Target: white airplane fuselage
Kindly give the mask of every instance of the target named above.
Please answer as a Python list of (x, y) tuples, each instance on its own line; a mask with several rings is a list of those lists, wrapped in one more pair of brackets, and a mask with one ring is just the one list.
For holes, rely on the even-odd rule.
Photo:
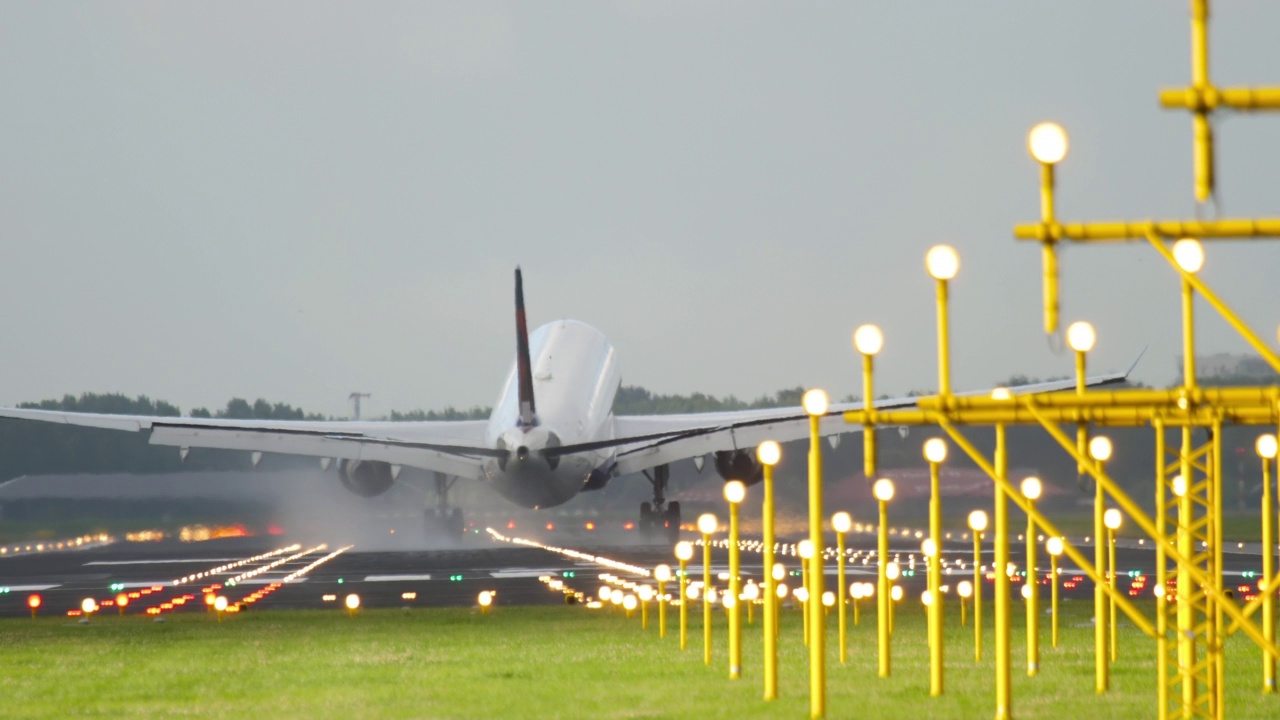
[(514, 363), (488, 424), (486, 438), (489, 446), (508, 451), (505, 458), (488, 458), (484, 464), (484, 474), (502, 496), (520, 506), (537, 509), (563, 504), (580, 492), (595, 471), (610, 472), (615, 452), (612, 448), (584, 451), (548, 458), (541, 452), (550, 446), (565, 446), (613, 439), (612, 407), (620, 382), (614, 347), (600, 331), (580, 321), (560, 320), (539, 327), (528, 335), (537, 423), (529, 428), (520, 424), (518, 365)]

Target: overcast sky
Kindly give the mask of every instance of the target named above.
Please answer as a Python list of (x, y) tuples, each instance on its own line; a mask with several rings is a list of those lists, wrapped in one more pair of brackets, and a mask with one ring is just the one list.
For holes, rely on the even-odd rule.
[[(800, 384), (851, 394), (861, 381), (849, 334), (861, 322), (879, 322), (887, 336), (876, 389), (892, 393), (937, 386), (931, 285), (921, 259), (931, 243), (952, 242), (963, 260), (953, 288), (955, 387), (984, 387), (1017, 373), (1045, 376), (1072, 372), (1041, 331), (1039, 249), (1012, 239), (1012, 225), (1038, 218), (1037, 170), (1025, 151), (1025, 131), (1038, 120), (1057, 119), (1071, 132), (1071, 152), (1059, 170), (1059, 214), (1068, 220), (1193, 216), (1190, 118), (1158, 107), (1157, 90), (1189, 82), (1189, 26), (1186, 2), (542, 2), (50, 3), (0, 3), (0, 404), (95, 390), (152, 395), (189, 408), (260, 396), (329, 414), (346, 415), (350, 391), (372, 392), (366, 412), (491, 404), (514, 355), (511, 269), (523, 264), (531, 325), (569, 316), (595, 325), (614, 341), (626, 382), (659, 391), (753, 396)], [(1136, 378), (1161, 385), (1175, 377), (1179, 342), (1176, 277), (1148, 246), (1068, 248), (1063, 257), (1063, 320), (1094, 320), (1100, 335), (1093, 368), (1120, 369), (1150, 345)], [(1228, 216), (1280, 216), (1280, 116), (1226, 117), (1219, 122), (1220, 209)], [(1280, 85), (1280, 3), (1214, 2), (1210, 74), (1224, 85)], [(1210, 246), (1204, 278), (1274, 344), (1280, 313), (1280, 244), (1220, 243)], [(1245, 352), (1246, 345), (1206, 309), (1199, 339), (1202, 352)]]

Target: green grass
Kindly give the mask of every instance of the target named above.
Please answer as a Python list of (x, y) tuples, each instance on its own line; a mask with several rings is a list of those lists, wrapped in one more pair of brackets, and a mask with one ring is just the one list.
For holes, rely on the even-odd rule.
[[(579, 607), (498, 608), (487, 618), (467, 609), (370, 610), (352, 619), (336, 611), (259, 611), (216, 622), (204, 615), (176, 615), (162, 625), (137, 617), (100, 617), (86, 627), (66, 618), (0, 620), (0, 715), (7, 718), (128, 717), (512, 718), (701, 718), (808, 717), (807, 650), (802, 646), (799, 612), (784, 610), (780, 700), (761, 701), (759, 616), (744, 632), (745, 679), (729, 682), (723, 613), (717, 613), (712, 666), (702, 664), (701, 629), (695, 616), (688, 651), (678, 650), (676, 612), (670, 612), (668, 638), (640, 630), (639, 620)], [(972, 628), (961, 628), (954, 612), (948, 621), (946, 695), (930, 699), (923, 614), (918, 610), (900, 612), (894, 640), (893, 677), (877, 679), (874, 617), (867, 613), (861, 627), (850, 627), (850, 662), (843, 667), (836, 662), (834, 616), (830, 618), (828, 717), (905, 718), (980, 718), (993, 716), (993, 644), (988, 603), (984, 661), (973, 661)], [(1121, 659), (1114, 669), (1112, 691), (1101, 697), (1094, 695), (1090, 603), (1065, 601), (1061, 648), (1049, 648), (1046, 617), (1040, 676), (1026, 678), (1022, 613), (1015, 614), (1013, 696), (1018, 718), (1131, 718), (1155, 716), (1154, 643), (1125, 622), (1121, 626)], [(1227, 708), (1231, 718), (1280, 718), (1280, 697), (1261, 697), (1260, 652), (1243, 636), (1228, 639)]]

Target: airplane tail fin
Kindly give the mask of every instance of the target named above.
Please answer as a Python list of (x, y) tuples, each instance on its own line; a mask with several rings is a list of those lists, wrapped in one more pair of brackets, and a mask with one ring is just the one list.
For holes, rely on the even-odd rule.
[(516, 314), (519, 423), (521, 427), (532, 427), (537, 425), (536, 412), (533, 390), (533, 382), (529, 342), (524, 301), (521, 269), (517, 266), (515, 273), (515, 292)]

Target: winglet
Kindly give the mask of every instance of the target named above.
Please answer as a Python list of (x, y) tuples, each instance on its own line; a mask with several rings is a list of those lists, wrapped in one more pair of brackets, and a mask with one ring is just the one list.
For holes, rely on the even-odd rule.
[(1124, 375), (1125, 379), (1127, 380), (1139, 363), (1147, 350), (1149, 349), (1149, 345), (1144, 347), (1137, 357), (1125, 372)]
[(537, 425), (529, 342), (524, 303), (521, 268), (517, 266), (515, 273), (515, 291), (517, 346), (517, 360), (519, 415), (519, 425), (524, 428), (529, 428)]

